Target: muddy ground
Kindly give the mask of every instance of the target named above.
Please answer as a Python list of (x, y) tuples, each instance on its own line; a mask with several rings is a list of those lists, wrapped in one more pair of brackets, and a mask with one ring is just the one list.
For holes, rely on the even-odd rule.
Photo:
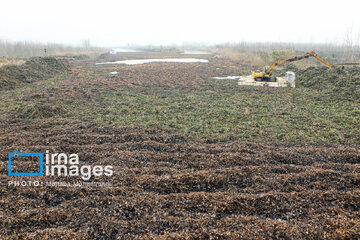
[[(132, 125), (128, 126), (100, 123), (90, 116), (90, 111), (75, 119), (69, 115), (70, 107), (81, 113), (81, 106), (76, 106), (80, 98), (95, 104), (109, 104), (96, 99), (102, 92), (110, 89), (121, 93), (127, 89), (152, 92), (161, 98), (170, 94), (175, 97), (193, 89), (207, 91), (214, 86), (203, 87), (210, 76), (233, 75), (246, 71), (246, 66), (235, 69), (236, 63), (208, 56), (212, 64), (170, 64), (166, 63), (130, 66), (103, 66), (97, 69), (90, 60), (70, 60), (70, 71), (57, 81), (50, 80), (48, 84), (32, 83), (30, 92), (25, 85), (20, 98), (14, 92), (2, 91), (3, 96), (11, 96), (24, 107), (25, 111), (12, 112), (12, 105), (3, 99), (0, 134), (0, 180), (0, 239), (356, 239), (360, 237), (360, 150), (355, 136), (346, 144), (325, 144), (265, 142), (190, 136), (160, 124), (148, 127)], [(9, 181), (19, 180), (60, 181), (83, 181), (78, 177), (7, 177), (7, 153), (15, 150), (26, 152), (55, 152), (78, 153), (82, 164), (97, 165), (111, 165), (115, 168), (113, 177), (92, 177), (90, 182), (96, 181), (110, 183), (105, 187), (30, 186), (24, 187), (8, 186)], [(245, 89), (260, 94), (267, 94), (269, 90), (281, 94), (281, 90), (262, 89)], [(123, 74), (112, 76), (108, 73), (115, 70)], [(58, 106), (58, 99), (66, 99)]]

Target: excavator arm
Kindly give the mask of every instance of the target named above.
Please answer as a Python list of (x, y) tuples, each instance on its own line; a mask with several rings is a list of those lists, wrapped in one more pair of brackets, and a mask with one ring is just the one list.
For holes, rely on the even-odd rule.
[(300, 56), (295, 56), (295, 57), (284, 60), (280, 60), (275, 62), (269, 67), (262, 69), (264, 70), (257, 71), (253, 73), (253, 77), (257, 80), (263, 80), (270, 79), (272, 74), (273, 69), (277, 66), (285, 63), (292, 62), (300, 60), (311, 57), (314, 57), (329, 67), (333, 69), (336, 68), (314, 52), (312, 51), (310, 51)]
[(335, 67), (324, 59), (315, 53), (311, 51), (309, 52), (308, 53), (323, 63), (329, 67), (333, 69), (335, 69)]

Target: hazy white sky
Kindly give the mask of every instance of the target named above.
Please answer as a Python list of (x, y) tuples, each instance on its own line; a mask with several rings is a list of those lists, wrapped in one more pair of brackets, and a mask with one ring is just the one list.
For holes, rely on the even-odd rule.
[(249, 41), (315, 42), (342, 43), (348, 30), (352, 29), (354, 38), (360, 31), (360, 2), (353, 0), (332, 1), (326, 0), (304, 0), (300, 1), (282, 0), (261, 0), (243, 1), (223, 0), (219, 1), (201, 0), (103, 0), (99, 1), (81, 0), (1, 0), (0, 15), (0, 38), (10, 40), (28, 40), (46, 42), (79, 43), (84, 39), (89, 39), (92, 44), (100, 46), (119, 46), (129, 44), (180, 44), (184, 41), (194, 41), (211, 43)]

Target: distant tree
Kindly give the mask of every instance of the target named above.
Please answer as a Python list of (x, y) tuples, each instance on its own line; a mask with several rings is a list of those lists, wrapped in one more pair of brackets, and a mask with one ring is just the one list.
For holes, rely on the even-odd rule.
[(90, 40), (88, 39), (86, 39), (82, 41), (82, 47), (85, 49), (90, 49), (91, 45), (90, 44)]

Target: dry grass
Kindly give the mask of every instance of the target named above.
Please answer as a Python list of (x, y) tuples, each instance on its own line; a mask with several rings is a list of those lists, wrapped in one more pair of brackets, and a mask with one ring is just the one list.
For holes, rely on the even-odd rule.
[(0, 61), (0, 68), (1, 66), (10, 65), (21, 65), (26, 62), (24, 60), (12, 59), (1, 58)]
[(266, 60), (260, 53), (256, 53), (248, 51), (236, 51), (235, 49), (231, 48), (216, 48), (211, 50), (214, 52), (214, 53), (222, 58), (229, 59), (233, 61), (241, 62), (244, 64), (256, 66), (261, 66), (266, 65)]
[(87, 50), (61, 51), (52, 51), (50, 55), (55, 57), (60, 56), (70, 56), (68, 57), (75, 56), (87, 56), (92, 59), (98, 57), (99, 55), (104, 53), (108, 51), (105, 49), (94, 49), (92, 50)]

